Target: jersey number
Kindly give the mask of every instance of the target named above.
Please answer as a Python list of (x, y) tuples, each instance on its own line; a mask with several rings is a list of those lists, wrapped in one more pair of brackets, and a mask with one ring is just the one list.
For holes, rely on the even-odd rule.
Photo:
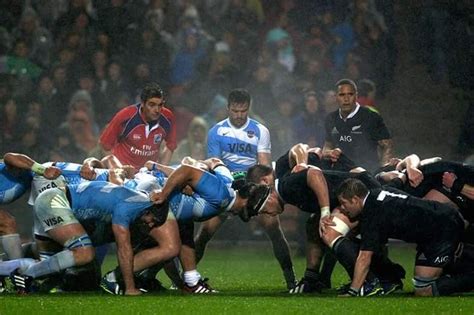
[(386, 196), (394, 197), (398, 198), (405, 199), (409, 196), (405, 195), (393, 193), (386, 191), (382, 190), (377, 197), (378, 202), (379, 201), (383, 201), (384, 200)]

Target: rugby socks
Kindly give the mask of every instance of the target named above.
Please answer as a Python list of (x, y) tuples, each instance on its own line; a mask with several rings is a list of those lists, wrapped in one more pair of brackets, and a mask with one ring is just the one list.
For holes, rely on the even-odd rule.
[(312, 282), (316, 282), (320, 281), (320, 275), (318, 271), (314, 269), (307, 268), (305, 271), (304, 276), (305, 279), (310, 281)]
[(356, 260), (358, 256), (359, 250), (359, 246), (352, 241), (344, 237), (340, 237), (333, 246), (333, 250), (336, 257), (340, 264), (342, 265), (352, 279)]
[(75, 262), (73, 252), (69, 250), (65, 250), (56, 254), (50, 258), (39, 262), (30, 266), (24, 273), (24, 275), (30, 276), (34, 278), (40, 277), (46, 275), (59, 272), (68, 268), (75, 266)]
[(325, 248), (324, 259), (321, 269), (320, 277), (321, 282), (325, 284), (327, 288), (331, 288), (331, 276), (335, 266), (337, 262), (337, 258), (335, 256), (332, 251), (331, 251), (327, 248)]
[(190, 271), (185, 271), (184, 274), (184, 280), (187, 285), (191, 287), (196, 285), (199, 281), (201, 278), (201, 276), (197, 270), (192, 270)]
[(287, 268), (283, 269), (283, 273), (287, 286), (288, 289), (291, 289), (295, 287), (296, 283), (296, 278), (293, 266), (289, 267), (291, 268)]
[(468, 292), (474, 289), (474, 272), (470, 272), (463, 274), (455, 275), (449, 276), (451, 275), (445, 275), (436, 280), (436, 281), (432, 286), (433, 296), (443, 296), (450, 295), (454, 293)]
[(33, 259), (27, 258), (20, 258), (22, 259), (17, 259), (1, 262), (0, 263), (0, 276), (8, 276), (14, 271), (18, 269), (20, 273), (24, 272), (29, 266), (36, 263), (37, 262)]
[(7, 256), (7, 259), (11, 260), (14, 259), (22, 258), (22, 251), (21, 242), (19, 234), (8, 234), (6, 235), (0, 236), (0, 242), (3, 248), (3, 249)]

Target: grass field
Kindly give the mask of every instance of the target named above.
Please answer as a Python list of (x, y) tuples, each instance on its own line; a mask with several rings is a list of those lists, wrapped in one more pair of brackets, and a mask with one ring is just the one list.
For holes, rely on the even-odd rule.
[[(202, 296), (185, 294), (175, 291), (132, 297), (114, 296), (99, 292), (95, 293), (77, 293), (18, 296), (14, 294), (0, 295), (0, 314), (167, 314), (335, 314), (474, 314), (474, 295), (470, 294), (459, 297), (433, 298), (415, 298), (409, 293), (412, 289), (411, 281), (414, 250), (403, 246), (391, 246), (390, 257), (406, 266), (407, 274), (404, 292), (385, 297), (367, 298), (338, 298), (334, 290), (329, 290), (319, 295), (290, 296), (283, 292), (285, 288), (281, 272), (271, 252), (270, 248), (259, 246), (258, 250), (239, 247), (228, 249), (210, 247), (199, 269), (202, 275), (210, 278), (212, 286), (219, 290), (219, 294)], [(348, 281), (348, 277), (338, 265), (332, 279), (334, 288)], [(305, 265), (304, 257), (293, 257), (298, 277), (302, 275)], [(103, 270), (108, 270), (114, 267), (114, 256), (109, 256)], [(160, 278), (166, 286), (170, 283), (167, 278), (160, 274)]]

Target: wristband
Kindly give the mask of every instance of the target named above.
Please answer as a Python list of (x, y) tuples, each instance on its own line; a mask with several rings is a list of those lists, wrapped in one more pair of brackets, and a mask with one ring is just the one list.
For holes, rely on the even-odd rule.
[(47, 168), (42, 165), (36, 162), (35, 161), (31, 167), (31, 170), (37, 174), (42, 175), (43, 175), (46, 169)]
[(349, 295), (354, 296), (359, 296), (360, 294), (359, 292), (361, 291), (358, 289), (356, 289), (352, 287), (350, 287), (347, 292)]
[(460, 194), (465, 183), (461, 180), (458, 177), (453, 183), (452, 187), (451, 188), (451, 192), (457, 195), (459, 195)]
[(329, 216), (330, 214), (330, 207), (328, 206), (323, 206), (325, 207), (321, 207), (321, 218), (326, 217), (324, 216)]

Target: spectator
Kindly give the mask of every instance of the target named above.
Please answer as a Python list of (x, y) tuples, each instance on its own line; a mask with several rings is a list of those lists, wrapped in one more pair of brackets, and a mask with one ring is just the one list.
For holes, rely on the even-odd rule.
[(307, 144), (311, 147), (318, 147), (322, 148), (324, 144), (325, 134), (324, 125), (324, 121), (326, 114), (325, 110), (320, 101), (319, 95), (314, 91), (310, 91), (304, 94), (304, 109), (295, 116), (292, 121), (292, 130), (294, 134), (293, 144), (296, 143), (303, 143)]
[(209, 126), (203, 118), (199, 116), (195, 116), (191, 122), (188, 129), (188, 133), (186, 138), (180, 141), (173, 155), (172, 164), (179, 164), (184, 157), (189, 156), (193, 158), (198, 160), (202, 160), (206, 159), (207, 151), (207, 133)]

